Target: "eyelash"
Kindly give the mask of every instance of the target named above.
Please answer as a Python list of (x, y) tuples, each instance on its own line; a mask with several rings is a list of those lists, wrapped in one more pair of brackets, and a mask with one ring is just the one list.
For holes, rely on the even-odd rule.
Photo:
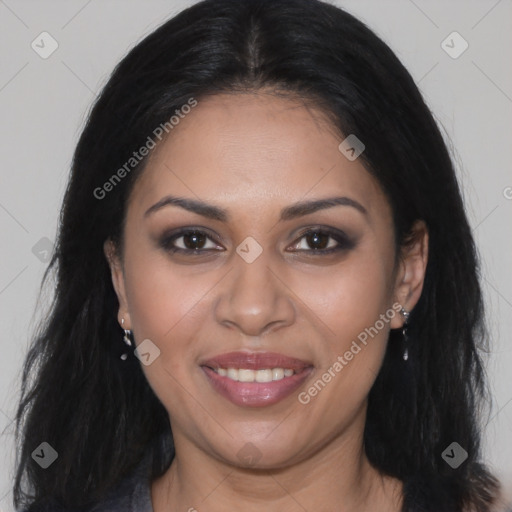
[[(338, 246), (325, 249), (308, 249), (310, 250), (299, 249), (298, 252), (303, 253), (308, 253), (313, 256), (322, 255), (327, 255), (352, 249), (356, 244), (345, 234), (341, 231), (323, 228), (309, 228), (301, 233), (293, 244), (296, 245), (304, 238), (314, 234), (326, 236), (337, 242)], [(216, 249), (184, 249), (176, 247), (172, 245), (176, 240), (184, 236), (193, 234), (200, 235), (204, 235), (211, 241), (218, 244), (214, 237), (207, 231), (200, 229), (189, 228), (183, 229), (169, 236), (162, 237), (160, 244), (161, 247), (172, 254), (179, 253), (192, 256), (200, 256), (206, 252), (215, 251), (221, 252)]]

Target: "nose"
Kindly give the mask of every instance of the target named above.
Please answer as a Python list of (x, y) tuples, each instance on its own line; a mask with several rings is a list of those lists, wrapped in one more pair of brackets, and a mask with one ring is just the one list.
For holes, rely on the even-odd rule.
[(215, 315), (217, 322), (225, 326), (236, 329), (246, 336), (261, 336), (269, 331), (278, 329), (292, 324), (295, 319), (296, 311), (292, 299), (292, 292), (287, 288), (277, 270), (270, 267), (269, 262), (264, 256), (265, 252), (256, 261), (249, 263), (237, 256), (234, 263), (235, 268), (231, 271), (219, 292), (219, 296), (215, 303)]

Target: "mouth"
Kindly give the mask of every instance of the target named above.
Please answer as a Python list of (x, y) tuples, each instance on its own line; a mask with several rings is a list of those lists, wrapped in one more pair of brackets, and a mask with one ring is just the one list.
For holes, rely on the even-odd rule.
[(236, 405), (248, 407), (262, 407), (274, 404), (284, 399), (301, 386), (313, 370), (312, 363), (279, 354), (267, 352), (233, 352), (218, 356), (203, 362), (200, 365), (213, 389), (225, 398)]

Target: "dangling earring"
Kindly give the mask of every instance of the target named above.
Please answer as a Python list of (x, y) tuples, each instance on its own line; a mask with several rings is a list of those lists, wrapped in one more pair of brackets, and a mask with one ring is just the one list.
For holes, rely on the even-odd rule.
[[(124, 329), (124, 334), (123, 339), (126, 345), (131, 347), (132, 346), (132, 342), (130, 338), (131, 334), (131, 330)], [(120, 356), (121, 360), (126, 360), (129, 354), (125, 353)], [(124, 318), (123, 317), (121, 321), (122, 327), (124, 324)]]
[(405, 347), (403, 355), (403, 360), (406, 361), (408, 360), (408, 345), (407, 326), (410, 313), (402, 307), (400, 311), (400, 313), (404, 318), (404, 323), (402, 328), (402, 332), (403, 342)]

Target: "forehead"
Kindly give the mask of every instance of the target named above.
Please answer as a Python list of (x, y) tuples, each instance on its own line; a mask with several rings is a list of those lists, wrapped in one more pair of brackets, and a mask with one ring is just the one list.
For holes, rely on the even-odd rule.
[(338, 193), (353, 196), (355, 200), (365, 201), (368, 209), (387, 209), (387, 203), (377, 182), (365, 169), (360, 159), (350, 161), (337, 149), (343, 137), (320, 110), (297, 99), (280, 97), (270, 94), (222, 94), (199, 100), (197, 106), (181, 119), (179, 123), (152, 153), (145, 169), (133, 192), (133, 206), (142, 208), (149, 206), (166, 194), (200, 198), (208, 202), (220, 204), (229, 209), (243, 207), (246, 212), (252, 209), (260, 214), (267, 203), (270, 208), (278, 201), (281, 205), (305, 199), (332, 196)]

